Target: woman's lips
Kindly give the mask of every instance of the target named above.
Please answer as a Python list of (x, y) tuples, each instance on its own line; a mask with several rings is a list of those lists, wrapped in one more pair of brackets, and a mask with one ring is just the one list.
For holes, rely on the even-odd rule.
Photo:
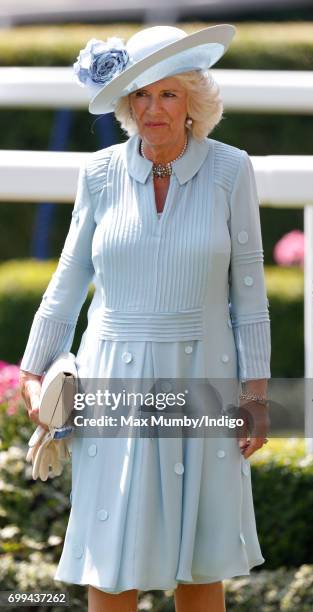
[(165, 123), (157, 122), (159, 123), (153, 122), (147, 122), (145, 125), (148, 127), (157, 127), (166, 125)]

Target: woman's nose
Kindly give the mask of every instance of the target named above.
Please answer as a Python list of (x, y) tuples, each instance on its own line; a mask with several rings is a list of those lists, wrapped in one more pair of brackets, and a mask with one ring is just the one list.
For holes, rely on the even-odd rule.
[(159, 110), (162, 106), (161, 100), (157, 97), (153, 97), (151, 96), (149, 100), (149, 108), (150, 112), (151, 110), (155, 111)]

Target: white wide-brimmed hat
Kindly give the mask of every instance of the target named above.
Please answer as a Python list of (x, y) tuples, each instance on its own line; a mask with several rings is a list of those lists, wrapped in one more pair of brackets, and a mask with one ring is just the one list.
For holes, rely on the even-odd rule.
[(105, 41), (94, 39), (89, 40), (85, 48), (81, 50), (73, 67), (78, 83), (82, 86), (86, 87), (90, 96), (89, 109), (90, 114), (105, 114), (114, 111), (114, 106), (119, 98), (158, 80), (191, 70), (207, 70), (219, 60), (226, 51), (236, 31), (235, 26), (228, 24), (222, 24), (208, 27), (187, 36), (184, 30), (173, 26), (155, 26), (142, 29), (132, 36), (125, 45), (122, 39), (115, 37), (109, 38)]

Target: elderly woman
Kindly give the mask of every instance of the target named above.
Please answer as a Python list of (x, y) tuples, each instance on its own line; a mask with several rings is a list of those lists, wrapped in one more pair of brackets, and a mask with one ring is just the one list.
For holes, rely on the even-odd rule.
[[(270, 323), (264, 276), (259, 206), (253, 169), (248, 152), (207, 137), (221, 119), (223, 109), (217, 86), (208, 69), (224, 54), (236, 30), (228, 24), (208, 28), (187, 36), (184, 31), (168, 25), (142, 29), (124, 45), (120, 39), (110, 39), (105, 43), (92, 39), (81, 53), (74, 67), (79, 80), (91, 92), (90, 111), (95, 114), (113, 112), (130, 138), (125, 142), (88, 154), (80, 173), (71, 226), (57, 267), (35, 316), (21, 366), (21, 386), (30, 417), (38, 423), (38, 396), (42, 374), (61, 352), (70, 350), (78, 317), (90, 283), (94, 278), (95, 290), (76, 361), (79, 377), (89, 379), (166, 379), (168, 391), (172, 380), (213, 379), (220, 385), (219, 396), (234, 408), (232, 393), (235, 387), (236, 407), (250, 417), (237, 435), (174, 436), (72, 437), (72, 505), (62, 554), (54, 579), (88, 586), (89, 611), (136, 611), (138, 590), (174, 590), (176, 612), (218, 612), (225, 610), (223, 579), (250, 573), (251, 568), (264, 562), (257, 536), (252, 495), (249, 457), (267, 441), (268, 418), (266, 396), (270, 367)], [(206, 395), (208, 412), (213, 394)]]

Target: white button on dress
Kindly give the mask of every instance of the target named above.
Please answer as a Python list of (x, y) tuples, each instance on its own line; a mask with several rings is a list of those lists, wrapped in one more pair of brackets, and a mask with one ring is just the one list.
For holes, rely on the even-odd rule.
[(183, 474), (184, 470), (184, 467), (182, 463), (179, 462), (175, 464), (174, 469), (175, 472), (180, 475)]
[(96, 444), (91, 444), (88, 448), (88, 455), (92, 457), (96, 455), (97, 451), (97, 447)]
[(248, 233), (244, 230), (243, 230), (239, 232), (237, 236), (238, 241), (240, 244), (244, 244), (247, 243), (248, 239)]
[(219, 449), (216, 454), (217, 454), (217, 457), (222, 458), (224, 458), (226, 454), (224, 450), (220, 449)]
[(172, 384), (168, 381), (163, 381), (161, 385), (162, 389), (164, 392), (168, 392), (172, 390)]
[(221, 359), (223, 363), (227, 363), (229, 360), (229, 358), (228, 353), (227, 355), (226, 353), (222, 355), (221, 358)]
[(75, 210), (73, 210), (72, 215), (71, 215), (74, 220), (77, 221), (79, 220), (79, 212)]
[(126, 363), (127, 363), (131, 362), (132, 358), (132, 353), (127, 351), (122, 354), (122, 360)]
[(248, 461), (246, 460), (245, 459), (242, 463), (242, 471), (244, 475), (248, 476), (250, 472), (250, 465)]
[(254, 280), (252, 276), (248, 275), (244, 277), (244, 284), (247, 286), (252, 286), (254, 282)]
[(73, 546), (73, 553), (76, 559), (77, 558), (81, 558), (83, 554), (83, 548), (81, 544), (77, 544)]
[(194, 348), (190, 345), (186, 345), (188, 346), (185, 346), (185, 353), (189, 354), (192, 353), (193, 349)]
[(98, 511), (97, 515), (98, 519), (102, 521), (107, 520), (109, 514), (106, 510), (102, 509)]

